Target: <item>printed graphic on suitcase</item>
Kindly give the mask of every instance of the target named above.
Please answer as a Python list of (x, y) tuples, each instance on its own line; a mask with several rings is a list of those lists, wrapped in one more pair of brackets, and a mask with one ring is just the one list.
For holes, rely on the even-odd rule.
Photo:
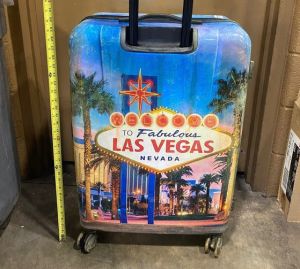
[[(239, 147), (246, 96), (251, 45), (248, 36), (236, 23), (226, 20), (205, 20), (192, 26), (197, 33), (196, 48), (191, 53), (164, 53), (136, 52), (124, 49), (121, 45), (123, 21), (99, 19), (86, 19), (73, 32), (70, 40), (71, 62), (71, 78), (75, 159), (81, 217), (83, 222), (106, 223), (118, 223), (199, 226), (213, 225), (225, 223), (230, 210), (238, 159)], [(150, 23), (161, 28), (165, 23)]]

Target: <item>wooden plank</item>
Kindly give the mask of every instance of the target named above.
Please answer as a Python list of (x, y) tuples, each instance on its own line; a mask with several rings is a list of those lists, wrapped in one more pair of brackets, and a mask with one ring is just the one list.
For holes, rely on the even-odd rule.
[[(44, 167), (49, 167), (49, 161), (52, 157), (51, 151), (52, 153), (50, 138), (50, 112), (49, 101), (48, 82), (46, 65), (41, 56), (41, 53), (44, 49), (42, 41), (45, 39), (44, 35), (41, 36), (37, 34), (39, 25), (44, 25), (37, 18), (38, 11), (36, 8), (36, 2), (41, 2), (43, 1), (27, 0), (28, 4), (27, 4), (30, 21), (31, 40), (32, 52), (31, 56), (33, 63), (33, 68), (30, 72), (34, 76), (35, 82), (35, 93), (39, 103), (38, 108), (40, 112), (39, 119), (40, 121), (38, 125), (36, 126), (38, 134), (38, 142), (40, 153), (40, 161)], [(40, 11), (40, 15), (44, 14)]]
[[(26, 143), (24, 131), (23, 116), (22, 118), (21, 108), (18, 89), (18, 85), (15, 64), (15, 59), (13, 51), (10, 26), (7, 20), (7, 33), (3, 39), (4, 47), (4, 56), (7, 69), (8, 85), (10, 93), (10, 98), (12, 115), (17, 145), (17, 149), (19, 160), (20, 172), (22, 177), (26, 177), (28, 173), (28, 160)], [(7, 9), (5, 9), (5, 13), (7, 16)]]
[(269, 72), (266, 72), (262, 78), (259, 86), (263, 96), (260, 103), (257, 104), (256, 115), (254, 118), (253, 134), (253, 138), (250, 144), (251, 151), (249, 156), (248, 163), (247, 177), (254, 190), (259, 191), (267, 191), (268, 177), (273, 141), (276, 125), (281, 95), (282, 84), (285, 70), (284, 68), (287, 56), (291, 29), (295, 0), (290, 0), (288, 1), (280, 1), (279, 14), (272, 31), (276, 31), (275, 39), (270, 39), (270, 45), (274, 44), (273, 48), (270, 51), (270, 46), (265, 46), (266, 54), (265, 66), (270, 66)]
[(49, 169), (50, 157), (49, 150), (45, 149), (50, 146), (49, 144), (49, 127), (47, 117), (44, 117), (45, 113), (45, 109), (40, 92), (41, 90), (38, 84), (36, 74), (36, 69), (34, 52), (35, 48), (32, 39), (33, 32), (31, 27), (30, 12), (28, 4), (28, 1), (16, 1), (16, 5), (8, 8), (8, 16), (11, 32), (17, 77), (20, 98), (21, 112), (24, 124), (24, 132), (29, 162), (28, 163), (28, 176), (33, 177), (39, 176)]

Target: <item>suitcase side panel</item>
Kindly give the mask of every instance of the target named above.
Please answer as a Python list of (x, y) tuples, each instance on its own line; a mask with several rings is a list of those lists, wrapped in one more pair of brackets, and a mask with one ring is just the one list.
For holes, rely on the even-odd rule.
[[(80, 24), (71, 35), (70, 43), (71, 59), (70, 63), (73, 107), (73, 127), (76, 169), (81, 215), (83, 221), (101, 223), (120, 223), (170, 225), (191, 227), (224, 224), (230, 211), (235, 179), (247, 86), (247, 75), (250, 63), (251, 43), (247, 34), (237, 25), (231, 22), (210, 23), (194, 26), (198, 34), (198, 48), (192, 53), (186, 54), (140, 53), (123, 50), (120, 44), (122, 23), (115, 21), (87, 20)], [(86, 180), (91, 188), (86, 189)]]

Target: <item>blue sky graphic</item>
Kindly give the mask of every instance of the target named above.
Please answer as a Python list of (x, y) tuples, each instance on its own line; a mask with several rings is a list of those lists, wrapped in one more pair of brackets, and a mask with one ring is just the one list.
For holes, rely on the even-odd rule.
[[(104, 79), (107, 83), (105, 90), (113, 94), (115, 102), (115, 111), (121, 111), (122, 99), (118, 92), (122, 90), (121, 75), (138, 75), (140, 68), (144, 76), (153, 76), (157, 77), (158, 102), (158, 106), (167, 107), (184, 114), (197, 113), (203, 116), (212, 112), (208, 105), (216, 95), (218, 79), (225, 78), (233, 66), (240, 72), (249, 67), (251, 45), (248, 35), (236, 24), (231, 22), (215, 23), (209, 23), (195, 26), (197, 31), (198, 41), (197, 49), (193, 53), (185, 54), (139, 53), (126, 51), (120, 47), (121, 25), (116, 21), (89, 20), (82, 22), (73, 32), (70, 40), (71, 66), (71, 79), (77, 70), (87, 75), (96, 73), (96, 80)], [(109, 115), (99, 115), (96, 110), (91, 110), (92, 131), (97, 131), (109, 124)], [(221, 122), (227, 125), (233, 124), (232, 107), (219, 115)], [(72, 125), (83, 128), (82, 116), (75, 116)], [(137, 111), (137, 106), (132, 106), (131, 111)], [(143, 108), (150, 108), (145, 103)]]

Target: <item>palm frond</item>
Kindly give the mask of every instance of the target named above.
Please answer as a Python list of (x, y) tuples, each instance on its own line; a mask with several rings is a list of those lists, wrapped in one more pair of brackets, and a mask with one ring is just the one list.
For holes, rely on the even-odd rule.
[(96, 81), (96, 73), (90, 74), (92, 75), (86, 76), (82, 71), (77, 71), (73, 76), (70, 81), (71, 85), (72, 97), (72, 107), (73, 115), (77, 115), (81, 114), (84, 109), (96, 109), (99, 114), (109, 114), (113, 111), (115, 103), (114, 100), (113, 95), (104, 89), (106, 83), (104, 80)]
[(221, 79), (217, 80), (218, 89), (217, 90), (217, 97), (211, 101), (208, 107), (214, 109), (214, 113), (220, 113), (236, 103), (238, 103), (238, 99), (243, 93), (247, 87), (246, 87), (248, 80), (248, 74), (245, 70), (241, 71), (237, 71), (236, 68), (232, 68), (227, 75), (226, 79)]
[(195, 185), (191, 187), (191, 191), (194, 192), (198, 192), (205, 191), (205, 187), (204, 184), (195, 184)]
[(206, 184), (211, 183), (209, 184), (213, 183), (217, 183), (221, 180), (220, 179), (217, 174), (204, 174), (202, 178), (200, 180), (201, 183)]

